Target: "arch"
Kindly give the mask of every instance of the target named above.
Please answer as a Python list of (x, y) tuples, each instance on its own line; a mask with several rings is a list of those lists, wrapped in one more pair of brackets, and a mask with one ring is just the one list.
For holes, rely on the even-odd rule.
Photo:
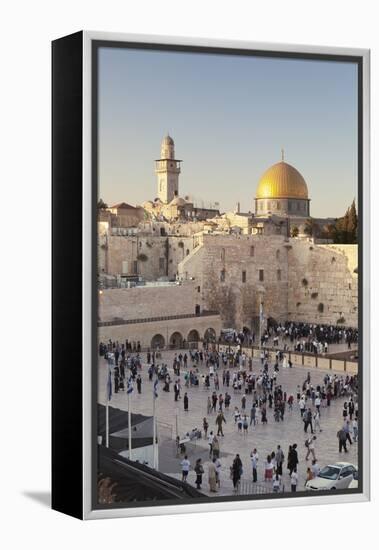
[(216, 342), (216, 331), (211, 327), (207, 329), (204, 334), (204, 340), (208, 342)]
[(200, 340), (200, 336), (198, 331), (196, 329), (192, 329), (188, 334), (187, 340), (189, 343), (193, 342), (197, 342)]
[(155, 334), (151, 341), (151, 349), (164, 349), (165, 345), (165, 341), (164, 337), (160, 334)]
[(177, 331), (173, 333), (170, 338), (170, 348), (175, 349), (184, 347), (183, 346), (183, 337), (181, 333)]

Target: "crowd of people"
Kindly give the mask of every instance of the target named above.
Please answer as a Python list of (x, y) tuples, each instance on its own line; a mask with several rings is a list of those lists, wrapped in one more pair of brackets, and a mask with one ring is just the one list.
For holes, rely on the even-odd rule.
[[(269, 318), (267, 324), (267, 328), (262, 332), (260, 345), (268, 347), (271, 343), (272, 347), (278, 347), (280, 342), (285, 350), (291, 350), (299, 352), (305, 352), (317, 354), (324, 354), (328, 353), (330, 344), (346, 344), (349, 350), (354, 345), (358, 343), (358, 329), (344, 326), (309, 323), (291, 322), (279, 323)], [(254, 332), (245, 329), (244, 331), (227, 331), (221, 334), (220, 338), (220, 342), (236, 345), (253, 346), (259, 344), (259, 336), (257, 337)]]
[[(220, 489), (222, 465), (220, 454), (220, 438), (225, 438), (224, 425), (232, 418), (237, 432), (247, 439), (250, 430), (256, 430), (259, 425), (266, 426), (271, 423), (285, 423), (288, 411), (298, 410), (303, 429), (298, 431), (305, 434), (306, 462), (311, 459), (311, 465), (306, 467), (306, 482), (316, 476), (319, 469), (316, 456), (317, 434), (322, 432), (322, 411), (330, 406), (333, 400), (344, 398), (341, 426), (337, 434), (338, 452), (348, 452), (347, 444), (352, 445), (358, 441), (358, 404), (357, 400), (358, 384), (357, 376), (326, 373), (321, 383), (313, 384), (309, 371), (304, 381), (293, 391), (278, 383), (279, 371), (285, 367), (284, 355), (279, 349), (271, 366), (266, 355), (263, 351), (258, 367), (240, 350), (218, 352), (213, 347), (174, 353), (171, 366), (163, 362), (161, 352), (149, 351), (145, 354), (131, 352), (125, 344), (110, 341), (99, 345), (99, 354), (105, 358), (113, 371), (114, 393), (125, 391), (125, 378), (130, 377), (136, 385), (138, 393), (142, 392), (142, 368), (146, 368), (150, 382), (156, 375), (162, 384), (162, 390), (169, 394), (173, 388), (173, 400), (182, 402), (185, 414), (190, 411), (190, 395), (189, 388), (205, 392), (206, 406), (201, 428), (194, 428), (198, 437), (204, 438), (207, 442), (209, 451), (208, 476), (209, 491), (213, 493)], [(299, 481), (298, 445), (295, 441), (289, 448), (286, 458), (280, 444), (260, 462), (256, 447), (250, 453), (251, 475), (245, 472), (240, 454), (236, 454), (229, 469), (234, 491), (238, 492), (243, 474), (254, 483), (263, 482), (269, 484), (273, 493), (283, 490), (283, 469), (286, 462), (291, 490), (296, 492)], [(181, 456), (182, 477), (185, 482), (193, 468), (196, 478), (196, 486), (201, 490), (205, 468), (200, 456), (193, 466), (188, 458), (186, 445), (182, 444), (179, 448)], [(294, 327), (289, 324), (289, 338), (307, 330), (303, 325)], [(258, 464), (262, 464), (263, 475), (258, 475)]]

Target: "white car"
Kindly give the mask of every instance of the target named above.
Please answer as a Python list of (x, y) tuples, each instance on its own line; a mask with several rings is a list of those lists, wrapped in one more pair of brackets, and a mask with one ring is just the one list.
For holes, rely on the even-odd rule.
[(348, 487), (350, 489), (354, 489), (358, 488), (358, 471), (356, 471), (353, 478), (350, 483)]
[(306, 490), (314, 491), (327, 490), (345, 489), (349, 488), (351, 482), (356, 475), (358, 471), (356, 466), (352, 464), (344, 462), (338, 462), (338, 463), (326, 466), (321, 469), (317, 477), (307, 482), (305, 486)]

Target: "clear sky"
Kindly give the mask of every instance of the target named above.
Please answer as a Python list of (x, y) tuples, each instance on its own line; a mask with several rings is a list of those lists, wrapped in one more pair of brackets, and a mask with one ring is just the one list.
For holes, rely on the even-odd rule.
[(137, 205), (156, 197), (156, 177), (154, 171), (154, 160), (159, 158), (161, 141), (168, 131), (175, 141), (176, 158), (183, 160), (179, 184), (179, 194), (192, 196), (199, 205), (219, 202), (221, 211), (232, 210), (239, 200), (242, 211), (253, 211), (253, 197), (260, 177), (267, 168), (281, 159), (281, 147), (285, 149), (285, 160), (297, 168), (306, 180), (311, 200), (311, 215), (318, 217), (341, 216), (357, 194), (357, 66), (349, 63), (168, 52), (111, 48), (101, 48), (99, 52), (99, 196), (110, 205), (122, 201)]

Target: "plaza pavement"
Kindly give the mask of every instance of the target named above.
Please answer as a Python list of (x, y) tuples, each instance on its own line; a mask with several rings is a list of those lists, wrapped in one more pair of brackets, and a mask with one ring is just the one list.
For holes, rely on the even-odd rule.
[[(297, 402), (290, 412), (287, 405), (284, 422), (275, 422), (273, 418), (273, 410), (267, 407), (268, 425), (259, 424), (255, 427), (249, 427), (247, 438), (237, 432), (233, 414), (235, 405), (241, 410), (241, 398), (244, 392), (236, 392), (230, 387), (231, 402), (229, 411), (223, 412), (227, 422), (223, 425), (224, 437), (219, 436), (222, 467), (220, 489), (218, 493), (210, 493), (207, 480), (208, 452), (209, 448), (206, 439), (197, 440), (196, 444), (186, 444), (188, 457), (191, 463), (191, 471), (188, 477), (188, 482), (194, 485), (196, 476), (193, 469), (197, 458), (202, 458), (204, 469), (202, 492), (207, 495), (220, 496), (233, 494), (233, 488), (229, 469), (236, 453), (239, 453), (243, 464), (243, 472), (241, 488), (251, 487), (252, 474), (250, 460), (250, 452), (256, 447), (259, 455), (258, 474), (258, 483), (254, 484), (253, 492), (271, 491), (271, 482), (263, 482), (265, 457), (281, 444), (286, 458), (283, 467), (283, 476), (282, 480), (286, 490), (290, 490), (290, 479), (286, 468), (288, 448), (290, 444), (297, 443), (299, 460), (298, 470), (299, 476), (298, 490), (304, 490), (307, 466), (311, 464), (311, 460), (305, 461), (307, 449), (304, 444), (306, 437)], [(188, 388), (184, 387), (184, 370), (181, 369), (182, 396), (187, 392), (189, 399), (189, 411), (185, 413), (182, 399), (175, 403), (172, 385), (169, 393), (162, 391), (163, 381), (159, 381), (159, 395), (156, 401), (156, 410), (159, 440), (159, 470), (175, 477), (180, 477), (182, 457), (178, 457), (174, 440), (176, 436), (176, 425), (180, 437), (194, 428), (202, 429), (203, 416), (208, 416), (209, 430), (216, 432), (215, 413), (207, 415), (207, 397), (214, 391), (213, 383), (208, 391), (202, 385)], [(342, 425), (342, 410), (344, 399), (332, 400), (331, 406), (321, 410), (321, 424), (322, 432), (316, 434), (316, 455), (320, 467), (340, 461), (346, 461), (358, 465), (358, 444), (348, 445), (349, 453), (338, 453), (337, 432)], [(284, 391), (294, 394), (296, 402), (297, 385), (302, 385), (309, 370), (312, 385), (323, 384), (323, 378), (328, 371), (303, 367), (294, 367), (280, 370), (277, 376), (277, 384), (281, 384)], [(135, 386), (131, 399), (131, 412), (152, 415), (153, 410), (153, 384), (148, 379), (146, 360), (146, 353), (142, 353), (142, 393), (139, 395)], [(98, 399), (99, 403), (105, 404), (107, 369), (106, 361), (99, 357), (99, 372)], [(127, 396), (125, 391), (113, 395), (110, 405), (127, 411)], [(179, 354), (180, 350), (162, 351), (162, 359), (157, 362), (167, 363), (172, 380), (176, 379), (172, 369), (172, 361), (175, 353)], [(216, 394), (225, 393), (227, 388), (222, 386), (222, 367), (219, 373), (220, 387)], [(250, 412), (252, 398), (247, 394), (246, 415)], [(260, 365), (256, 360), (253, 364), (253, 372), (259, 373)], [(206, 374), (208, 370), (205, 366), (199, 366), (199, 374)], [(192, 366), (189, 358), (188, 369)]]

